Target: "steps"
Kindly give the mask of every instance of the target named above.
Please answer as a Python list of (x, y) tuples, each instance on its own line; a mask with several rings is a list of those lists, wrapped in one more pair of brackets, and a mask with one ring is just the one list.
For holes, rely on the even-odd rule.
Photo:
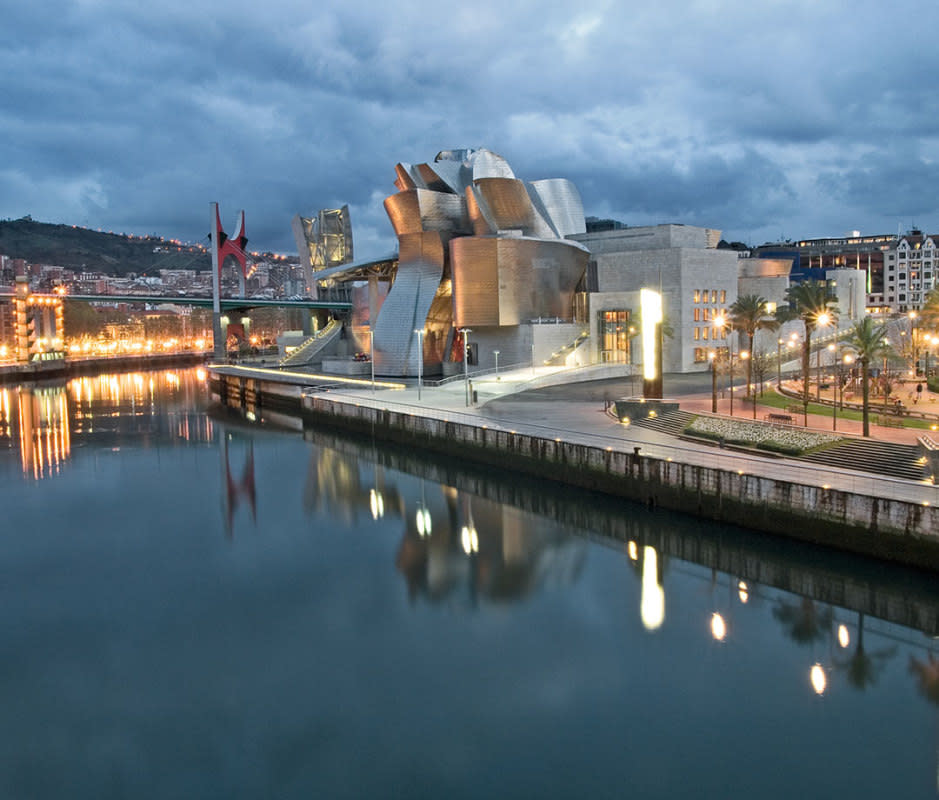
[(851, 439), (822, 451), (798, 457), (799, 460), (831, 467), (846, 468), (910, 480), (920, 481), (929, 476), (919, 459), (920, 455), (917, 446), (869, 440)]
[[(849, 439), (825, 450), (801, 456), (790, 456), (790, 458), (828, 467), (861, 471), (908, 480), (922, 481), (930, 475), (920, 461), (920, 454), (917, 446), (862, 439)], [(631, 420), (633, 425), (679, 437), (687, 425), (696, 415), (688, 412), (676, 410), (651, 418), (647, 417)]]
[(655, 417), (645, 417), (631, 420), (631, 424), (640, 427), (653, 430), (675, 436), (681, 435), (684, 429), (696, 415), (689, 412), (675, 410), (660, 414)]

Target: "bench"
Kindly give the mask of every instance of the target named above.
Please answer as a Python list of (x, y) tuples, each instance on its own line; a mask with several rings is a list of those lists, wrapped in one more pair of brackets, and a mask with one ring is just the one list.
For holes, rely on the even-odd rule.
[(764, 416), (766, 421), (774, 423), (791, 425), (794, 424), (794, 419), (790, 414), (774, 413), (769, 413)]

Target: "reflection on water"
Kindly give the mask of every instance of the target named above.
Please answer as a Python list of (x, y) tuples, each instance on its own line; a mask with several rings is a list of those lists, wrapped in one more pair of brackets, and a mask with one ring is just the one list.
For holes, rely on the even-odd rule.
[(72, 448), (91, 443), (119, 446), (125, 438), (135, 446), (181, 441), (186, 442), (212, 442), (214, 437), (211, 419), (203, 413), (206, 373), (200, 370), (110, 374), (76, 378), (62, 383), (24, 384), (14, 388), (0, 388), (0, 445), (18, 449), (23, 477), (37, 480), (58, 475), (71, 456)]
[(203, 412), (204, 387), (192, 373), (157, 373), (75, 381), (61, 387), (23, 387), (0, 394), (0, 464), (28, 465), (28, 481), (0, 482), (0, 501), (12, 520), (0, 540), (0, 700), (7, 712), (0, 721), (0, 795), (29, 797), (292, 796), (608, 796), (624, 785), (641, 797), (935, 796), (939, 713), (939, 589), (932, 577), (489, 470), (325, 432), (279, 433)]

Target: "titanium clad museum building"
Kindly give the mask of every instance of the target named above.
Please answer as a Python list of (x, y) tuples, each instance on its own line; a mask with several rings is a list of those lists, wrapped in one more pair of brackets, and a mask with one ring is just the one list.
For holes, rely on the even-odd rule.
[[(726, 335), (716, 330), (712, 320), (735, 301), (749, 278), (768, 301), (780, 302), (788, 285), (788, 270), (758, 259), (739, 259), (736, 251), (717, 248), (720, 231), (676, 224), (588, 231), (580, 195), (574, 185), (566, 179), (520, 180), (504, 158), (486, 149), (441, 151), (432, 163), (395, 165), (397, 191), (383, 203), (398, 240), (398, 255), (365, 262), (340, 263), (315, 258), (316, 243), (298, 235), (320, 295), (341, 288), (357, 305), (330, 354), (372, 353), (378, 376), (454, 375), (464, 371), (464, 357), (473, 370), (503, 367), (616, 363), (638, 365), (639, 294), (643, 288), (661, 292), (667, 332), (663, 346), (663, 368), (667, 373), (707, 370), (709, 348), (726, 346)], [(342, 214), (349, 255), (352, 248), (346, 208)]]

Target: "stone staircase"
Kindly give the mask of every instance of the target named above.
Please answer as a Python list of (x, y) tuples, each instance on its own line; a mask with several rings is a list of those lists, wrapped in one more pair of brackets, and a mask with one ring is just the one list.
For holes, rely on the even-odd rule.
[(653, 430), (675, 436), (681, 435), (684, 429), (696, 415), (691, 413), (679, 410), (675, 410), (660, 414), (655, 417), (644, 417), (632, 420), (631, 424), (640, 427)]
[[(862, 439), (848, 439), (832, 447), (818, 452), (792, 458), (832, 468), (845, 468), (903, 479), (920, 481), (928, 477), (929, 473), (920, 458), (920, 452), (917, 446)], [(685, 427), (697, 415), (687, 412), (676, 410), (655, 417), (634, 419), (631, 424), (675, 436), (681, 435)]]
[(819, 452), (800, 456), (799, 460), (836, 468), (846, 468), (910, 480), (923, 480), (928, 474), (920, 459), (920, 453), (917, 446), (861, 439), (850, 439)]

